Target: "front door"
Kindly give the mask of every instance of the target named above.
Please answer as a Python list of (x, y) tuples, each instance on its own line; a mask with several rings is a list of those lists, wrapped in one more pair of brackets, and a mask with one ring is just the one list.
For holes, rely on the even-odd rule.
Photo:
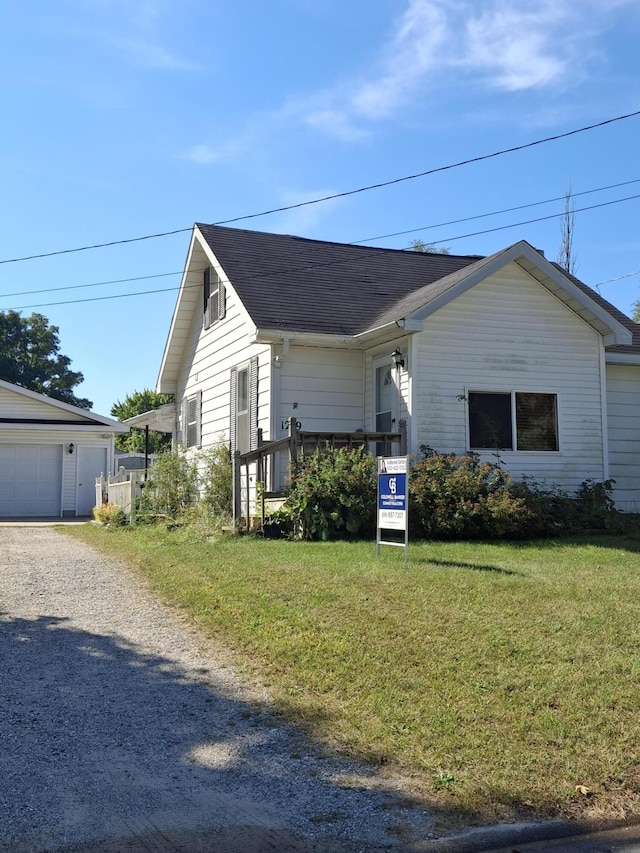
[(77, 450), (77, 479), (76, 502), (76, 515), (81, 516), (91, 516), (93, 508), (96, 504), (96, 487), (95, 482), (101, 473), (107, 475), (107, 448), (93, 447), (85, 447), (79, 446)]
[[(392, 432), (397, 430), (397, 391), (393, 376), (393, 368), (388, 357), (374, 363), (374, 427), (376, 432)], [(384, 447), (384, 442), (377, 442), (376, 449), (376, 455), (387, 455), (390, 449)]]

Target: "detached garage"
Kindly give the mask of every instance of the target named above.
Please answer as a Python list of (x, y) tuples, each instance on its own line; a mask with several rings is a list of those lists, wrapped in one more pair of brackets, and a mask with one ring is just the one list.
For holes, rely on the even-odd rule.
[(110, 474), (113, 464), (115, 434), (127, 432), (128, 428), (118, 422), (0, 380), (0, 518), (28, 518), (89, 516), (95, 503), (95, 480), (101, 473)]

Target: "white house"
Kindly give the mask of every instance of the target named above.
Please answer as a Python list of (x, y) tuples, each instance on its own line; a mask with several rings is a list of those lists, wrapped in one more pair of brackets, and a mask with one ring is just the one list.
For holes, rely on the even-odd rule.
[(116, 421), (0, 380), (0, 518), (18, 518), (89, 516), (95, 503), (95, 480), (101, 473), (108, 474), (112, 471), (115, 433), (129, 432), (129, 428)]
[[(586, 479), (616, 481), (614, 496), (621, 509), (633, 510), (640, 507), (640, 327), (579, 280), (560, 269), (523, 240), (489, 257), (443, 255), (342, 244), (214, 226), (195, 225), (156, 389), (176, 395), (176, 433), (183, 447), (209, 446), (223, 437), (242, 453), (283, 437), (292, 417), (306, 430), (355, 433), (404, 431), (407, 452), (418, 454), (423, 444), (439, 452), (473, 452), (500, 463), (516, 477), (524, 475), (573, 491)], [(268, 488), (282, 487), (286, 463), (273, 470)]]

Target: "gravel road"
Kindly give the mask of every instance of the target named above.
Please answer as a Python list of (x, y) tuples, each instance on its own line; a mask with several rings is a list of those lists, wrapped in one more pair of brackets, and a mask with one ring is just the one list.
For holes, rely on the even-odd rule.
[(210, 645), (150, 594), (143, 582), (116, 560), (108, 559), (50, 527), (0, 527), (0, 853), (82, 852), (87, 853), (205, 853), (260, 853), (271, 850), (280, 853), (419, 850), (432, 833), (432, 816), (362, 767), (316, 753), (295, 730), (278, 722)]

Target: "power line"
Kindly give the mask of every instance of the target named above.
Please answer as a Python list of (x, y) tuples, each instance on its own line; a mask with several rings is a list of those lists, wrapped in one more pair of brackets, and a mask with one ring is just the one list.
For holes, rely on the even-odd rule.
[[(350, 242), (355, 245), (372, 242), (393, 237), (402, 236), (420, 231), (429, 230), (479, 219), (486, 218), (559, 201), (565, 201), (566, 195), (562, 196), (517, 206), (449, 221), (410, 229)], [(571, 192), (572, 198), (621, 187), (640, 182), (640, 178), (579, 192)]]
[(145, 280), (176, 275), (181, 275), (183, 271), (179, 271), (120, 279), (77, 285), (70, 285), (53, 288), (49, 287), (40, 289), (3, 294), (0, 295), (0, 299), (11, 297), (28, 295), (40, 293), (46, 293), (87, 288)]
[[(432, 225), (419, 227), (391, 233), (377, 237), (354, 241), (350, 241), (350, 245), (357, 245), (378, 240), (461, 223), (486, 218), (550, 203), (565, 200), (566, 195), (562, 196), (475, 215)], [(12, 293), (0, 294), (0, 299), (42, 293), (47, 293), (125, 283), (175, 275), (181, 275), (183, 271), (178, 271), (77, 285), (70, 285), (54, 288), (50, 287)], [(572, 197), (578, 197), (634, 184), (640, 183), (640, 178), (578, 192), (571, 192)], [(504, 229), (542, 220), (530, 220), (526, 223), (515, 223), (500, 227)], [(562, 213), (550, 215), (547, 219), (565, 215)], [(65, 304), (72, 304), (69, 302), (62, 303), (46, 303), (46, 305)], [(610, 205), (627, 199), (609, 201)], [(485, 231), (476, 234), (489, 233)], [(23, 306), (27, 307), (41, 307), (39, 306)], [(584, 208), (580, 210), (587, 210), (591, 208)], [(453, 240), (462, 238), (448, 238)], [(150, 293), (156, 291), (144, 291)]]
[(599, 282), (592, 286), (596, 289), (603, 285), (616, 282), (631, 277), (640, 276), (640, 270), (634, 272), (625, 274), (612, 278)]
[[(434, 242), (439, 243), (450, 242), (467, 238), (495, 232), (525, 225), (532, 224), (547, 220), (564, 216), (564, 210), (562, 213), (552, 214), (542, 217), (522, 221), (492, 228), (451, 237), (444, 238)], [(583, 212), (615, 204), (640, 198), (640, 194), (636, 194), (625, 198), (612, 200), (605, 202), (580, 208), (575, 208), (572, 213)]]
[[(467, 165), (484, 161), (507, 154), (517, 152), (599, 128), (640, 115), (640, 110), (618, 116), (565, 132), (487, 154), (474, 157), (421, 172), (310, 200), (215, 222), (209, 225), (225, 225), (304, 207), (402, 183)], [(119, 240), (9, 259), (0, 260), (0, 264), (5, 264), (45, 258), (142, 241), (184, 233), (192, 230), (192, 227), (156, 233), (139, 237)]]
[[(180, 290), (176, 287), (97, 297), (90, 297), (83, 299), (18, 306), (12, 310), (18, 310), (74, 304), (123, 298), (131, 296), (149, 295)], [(495, 232), (564, 216), (564, 212), (545, 216), (462, 235), (449, 237), (439, 242), (451, 242), (469, 237)], [(339, 265), (345, 263), (351, 263), (359, 257), (352, 257), (347, 260), (330, 261), (322, 263), (307, 264), (303, 266), (285, 270), (270, 271), (254, 277), (253, 279), (268, 277), (286, 272), (297, 272), (309, 269)], [(576, 209), (575, 212), (582, 212), (640, 198), (640, 193), (625, 198), (612, 200), (605, 202)], [(193, 285), (185, 285), (185, 288), (194, 287), (201, 287), (200, 283)], [(166, 275), (172, 275), (176, 273), (167, 273)], [(368, 257), (364, 253), (361, 257)], [(231, 283), (226, 280), (225, 284)], [(637, 274), (633, 273), (628, 276)]]

